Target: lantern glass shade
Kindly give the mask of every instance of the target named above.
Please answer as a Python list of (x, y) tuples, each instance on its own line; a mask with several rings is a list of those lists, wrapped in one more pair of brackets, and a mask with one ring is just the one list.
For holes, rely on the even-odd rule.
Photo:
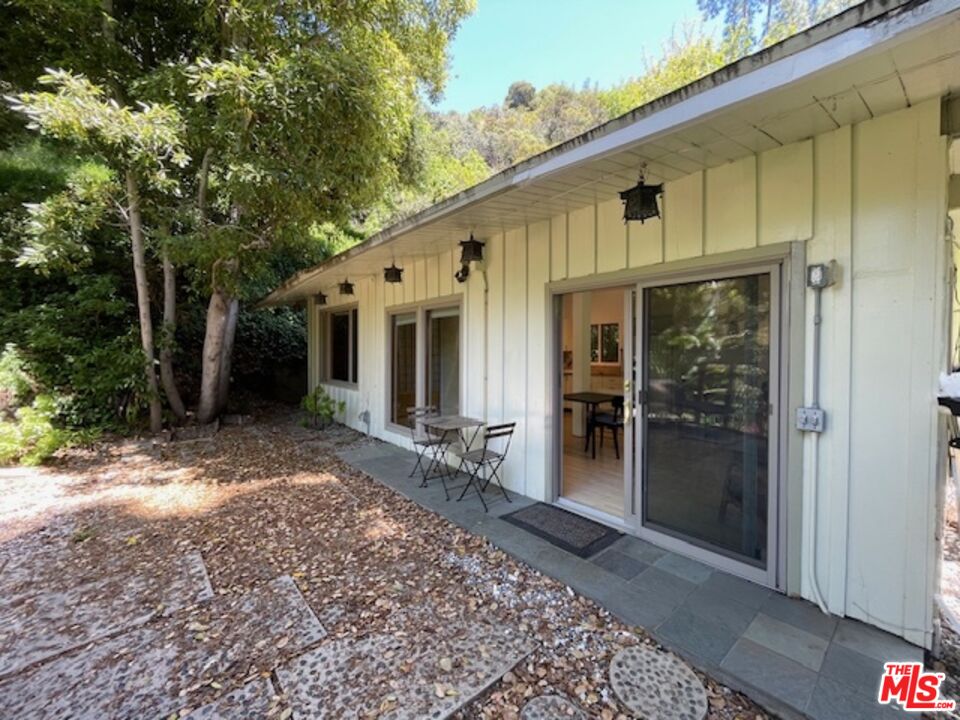
[(647, 219), (660, 217), (657, 196), (663, 193), (663, 184), (648, 185), (641, 181), (638, 185), (620, 193), (620, 197), (624, 204), (624, 222), (638, 220), (642, 223)]
[(345, 280), (339, 284), (339, 291), (341, 295), (345, 295), (352, 296), (354, 293), (354, 285), (347, 280)]
[(393, 264), (389, 267), (384, 269), (384, 280), (388, 283), (402, 283), (402, 276), (403, 268), (398, 268)]
[(323, 292), (318, 292), (315, 296), (315, 301), (317, 305), (326, 305), (327, 301), (327, 297)]
[(483, 251), (484, 243), (475, 240), (472, 233), (467, 241), (460, 241), (461, 251), (461, 264), (467, 264), (471, 262), (483, 260)]

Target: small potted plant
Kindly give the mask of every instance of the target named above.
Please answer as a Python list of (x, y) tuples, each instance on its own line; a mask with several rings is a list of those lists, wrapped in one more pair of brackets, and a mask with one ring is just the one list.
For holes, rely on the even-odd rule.
[(338, 401), (329, 395), (323, 386), (318, 385), (313, 391), (305, 396), (301, 402), (302, 409), (307, 413), (308, 417), (304, 424), (323, 430), (327, 428), (337, 417), (345, 412), (346, 406), (345, 401)]

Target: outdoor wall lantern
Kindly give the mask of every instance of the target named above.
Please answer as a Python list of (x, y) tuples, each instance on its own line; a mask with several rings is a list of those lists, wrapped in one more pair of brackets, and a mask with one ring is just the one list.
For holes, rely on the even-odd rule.
[(384, 279), (386, 283), (402, 283), (402, 275), (403, 269), (395, 266), (393, 262), (390, 267), (384, 269)]
[(339, 291), (341, 295), (346, 295), (350, 296), (354, 295), (354, 285), (346, 279), (343, 282), (339, 283)]
[(459, 242), (461, 249), (461, 265), (466, 265), (471, 262), (483, 260), (483, 251), (484, 243), (474, 239), (472, 232), (468, 240)]
[(638, 219), (642, 223), (647, 219), (660, 217), (657, 196), (663, 193), (663, 184), (649, 185), (644, 182), (644, 175), (641, 170), (638, 184), (634, 187), (619, 193), (620, 197), (624, 204), (624, 223)]
[(323, 292), (319, 292), (314, 296), (316, 304), (321, 306), (326, 305), (327, 301), (327, 297)]

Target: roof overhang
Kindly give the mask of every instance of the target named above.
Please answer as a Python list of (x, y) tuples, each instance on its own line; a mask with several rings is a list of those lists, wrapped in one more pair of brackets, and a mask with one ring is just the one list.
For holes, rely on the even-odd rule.
[(481, 238), (610, 198), (636, 183), (639, 168), (645, 165), (648, 181), (667, 181), (867, 119), (960, 89), (960, 0), (889, 2), (871, 0), (615, 119), (503, 171), (482, 182), (401, 221), (319, 265), (295, 274), (261, 302), (262, 306), (296, 302), (333, 284), (339, 275), (357, 277), (377, 274), (396, 258), (418, 258), (452, 249), (471, 232)]

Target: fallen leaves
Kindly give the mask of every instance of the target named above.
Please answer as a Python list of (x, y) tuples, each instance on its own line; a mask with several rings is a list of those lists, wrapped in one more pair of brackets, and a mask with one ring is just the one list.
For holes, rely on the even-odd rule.
[[(298, 427), (288, 413), (274, 413), (251, 425), (225, 428), (208, 442), (160, 444), (126, 441), (68, 453), (64, 496), (79, 498), (67, 512), (53, 502), (11, 530), (15, 537), (5, 550), (12, 557), (21, 554), (25, 578), (58, 588), (120, 570), (148, 572), (164, 566), (174, 555), (200, 550), (217, 600), (231, 601), (285, 573), (291, 576), (333, 639), (361, 639), (373, 633), (399, 632), (394, 619), (406, 609), (430, 605), (435, 616), (428, 620), (440, 634), (449, 620), (467, 616), (514, 629), (538, 642), (538, 649), (459, 713), (464, 718), (516, 719), (529, 699), (546, 694), (565, 695), (597, 718), (616, 720), (624, 717), (608, 686), (609, 659), (623, 646), (648, 641), (642, 630), (626, 627), (572, 589), (517, 562), (484, 539), (451, 524), (341, 462), (337, 450), (372, 441), (339, 425), (322, 433)], [(254, 678), (269, 677), (276, 665), (290, 658), (293, 643), (287, 630), (278, 641), (250, 643), (248, 654), (203, 669), (200, 677), (190, 679), (182, 706), (196, 708)], [(410, 662), (400, 655), (383, 659), (390, 672), (364, 712), (374, 718), (397, 712), (400, 687), (414, 675)], [(753, 718), (763, 713), (742, 696), (708, 680), (711, 719)], [(450, 654), (437, 659), (435, 681), (422, 691), (438, 699), (458, 696), (454, 682), (466, 663)], [(214, 651), (221, 641), (218, 623), (195, 607), (184, 625), (193, 639)], [(293, 709), (279, 695), (267, 716), (289, 720)], [(134, 503), (111, 502), (115, 497), (136, 498)], [(490, 648), (480, 647), (479, 654), (489, 660)], [(164, 611), (155, 599), (148, 608)]]

